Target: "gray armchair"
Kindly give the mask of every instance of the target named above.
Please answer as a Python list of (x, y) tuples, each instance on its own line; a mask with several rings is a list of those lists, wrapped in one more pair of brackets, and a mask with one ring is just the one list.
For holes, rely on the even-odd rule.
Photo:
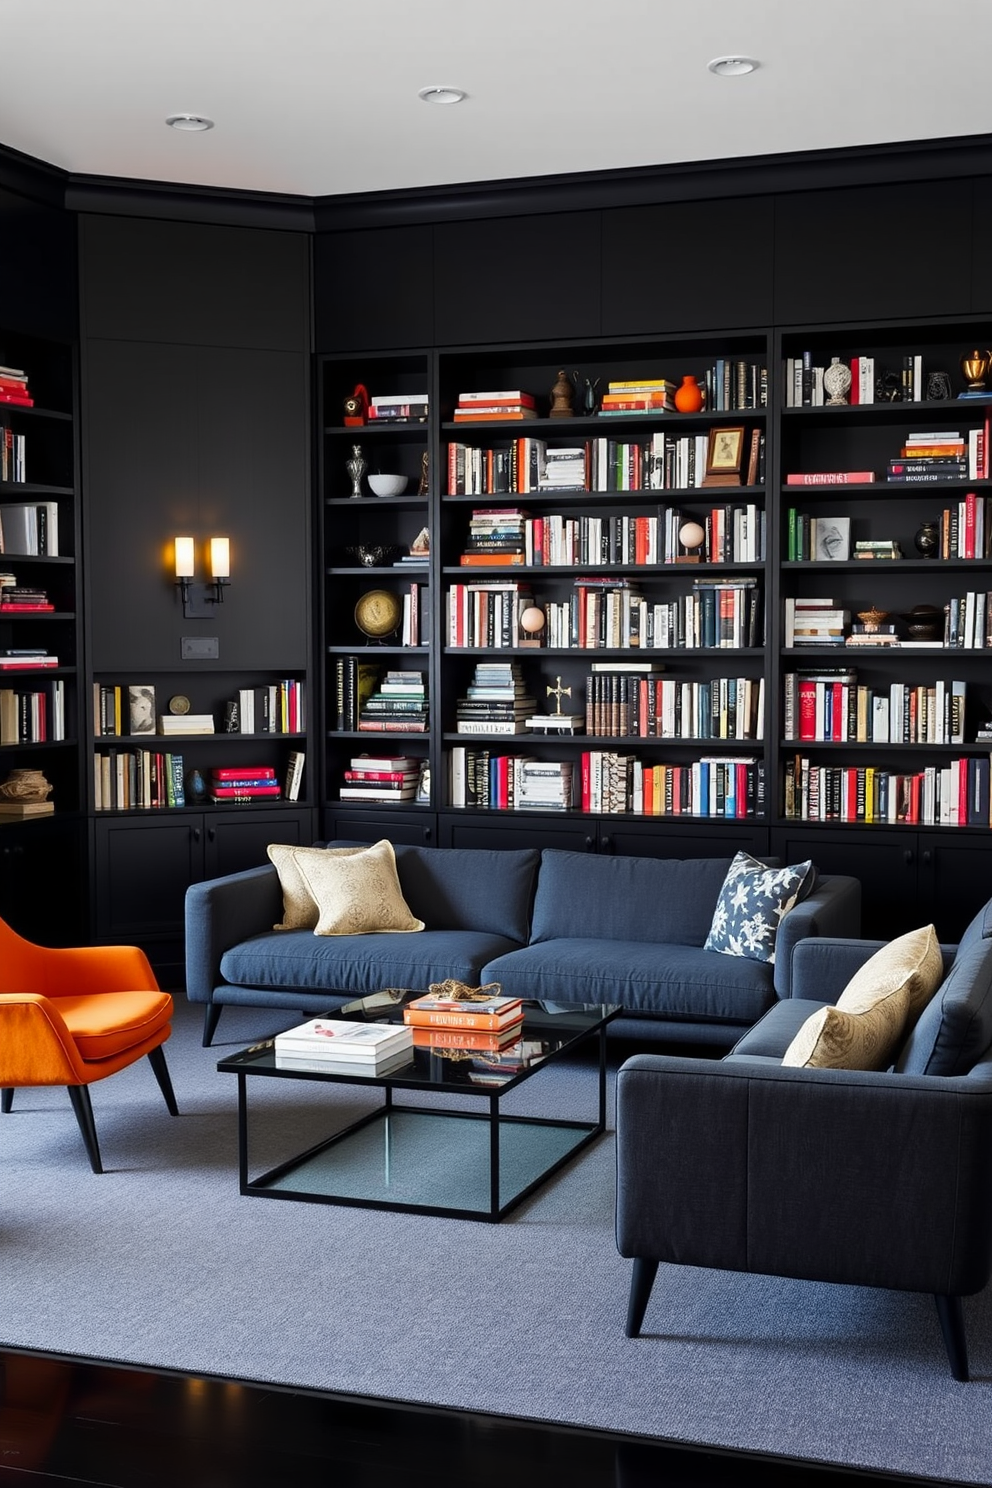
[(969, 928), (956, 955), (945, 947), (945, 979), (891, 1071), (868, 1072), (782, 1067), (781, 1056), (804, 1017), (836, 996), (878, 943), (821, 940), (797, 946), (793, 966), (798, 998), (772, 1009), (723, 1061), (638, 1054), (621, 1065), (617, 1087), (617, 1245), (634, 1262), (627, 1316), (627, 1335), (639, 1334), (660, 1262), (933, 1293), (954, 1378), (969, 1378), (962, 1298), (983, 1289), (992, 1273), (992, 919), (987, 910)]

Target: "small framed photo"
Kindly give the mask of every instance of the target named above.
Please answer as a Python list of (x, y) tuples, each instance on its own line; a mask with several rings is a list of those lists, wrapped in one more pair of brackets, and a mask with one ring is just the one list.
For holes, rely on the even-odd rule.
[(743, 426), (730, 426), (711, 429), (709, 437), (704, 484), (740, 484), (745, 432)]
[(814, 561), (847, 561), (850, 557), (850, 516), (835, 517), (816, 517), (812, 556)]
[(428, 759), (422, 759), (420, 763), (415, 800), (417, 804), (430, 804), (431, 795), (430, 765)]
[(128, 688), (129, 722), (129, 733), (132, 735), (149, 733), (154, 734), (156, 730), (156, 698), (154, 686), (130, 684)]

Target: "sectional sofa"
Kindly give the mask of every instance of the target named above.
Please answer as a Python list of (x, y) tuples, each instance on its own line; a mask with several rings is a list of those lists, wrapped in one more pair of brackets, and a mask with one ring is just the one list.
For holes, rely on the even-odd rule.
[[(621, 1003), (625, 1014), (610, 1025), (613, 1035), (728, 1048), (775, 1003), (792, 995), (792, 951), (801, 940), (822, 935), (856, 937), (860, 932), (860, 883), (846, 876), (805, 876), (804, 896), (780, 921), (772, 961), (705, 948), (732, 860), (608, 857), (555, 850), (446, 849), (396, 845), (395, 867), (403, 897), (422, 929), (415, 933), (315, 934), (312, 928), (274, 929), (286, 921), (283, 885), (273, 865), (191, 885), (186, 898), (187, 995), (205, 1008), (204, 1044), (210, 1043), (225, 1005), (258, 1006), (284, 1010), (287, 1024), (388, 986), (421, 987), (450, 977), (474, 985), (498, 980), (506, 993), (560, 1003)], [(367, 844), (330, 843), (322, 846), (366, 848)]]

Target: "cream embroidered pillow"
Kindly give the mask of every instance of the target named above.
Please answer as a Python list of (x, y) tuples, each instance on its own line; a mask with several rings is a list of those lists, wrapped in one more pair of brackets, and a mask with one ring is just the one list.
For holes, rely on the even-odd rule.
[(352, 935), (391, 932), (411, 932), (424, 930), (424, 922), (413, 916), (403, 897), (397, 873), (393, 845), (385, 839), (367, 848), (353, 849), (293, 849), (293, 858), (305, 885), (317, 907), (318, 914), (314, 932), (318, 935)]
[(933, 925), (903, 935), (877, 951), (854, 975), (835, 1005), (821, 1008), (802, 1025), (783, 1057), (783, 1066), (875, 1070), (889, 1066), (904, 1035), (942, 980), (942, 957)]
[(274, 930), (314, 929), (318, 920), (318, 909), (293, 855), (297, 852), (344, 855), (351, 855), (367, 850), (361, 847), (322, 849), (301, 849), (291, 845), (271, 844), (267, 848), (267, 854), (278, 874), (283, 895), (283, 920), (273, 926)]

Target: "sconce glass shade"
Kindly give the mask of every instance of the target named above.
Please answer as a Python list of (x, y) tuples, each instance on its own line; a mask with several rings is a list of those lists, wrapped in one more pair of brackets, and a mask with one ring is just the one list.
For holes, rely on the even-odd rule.
[(175, 537), (175, 579), (189, 579), (193, 577), (195, 569), (194, 541), (192, 537), (179, 536)]
[(210, 556), (211, 574), (214, 579), (228, 579), (230, 575), (230, 540), (226, 537), (213, 537), (210, 541)]

